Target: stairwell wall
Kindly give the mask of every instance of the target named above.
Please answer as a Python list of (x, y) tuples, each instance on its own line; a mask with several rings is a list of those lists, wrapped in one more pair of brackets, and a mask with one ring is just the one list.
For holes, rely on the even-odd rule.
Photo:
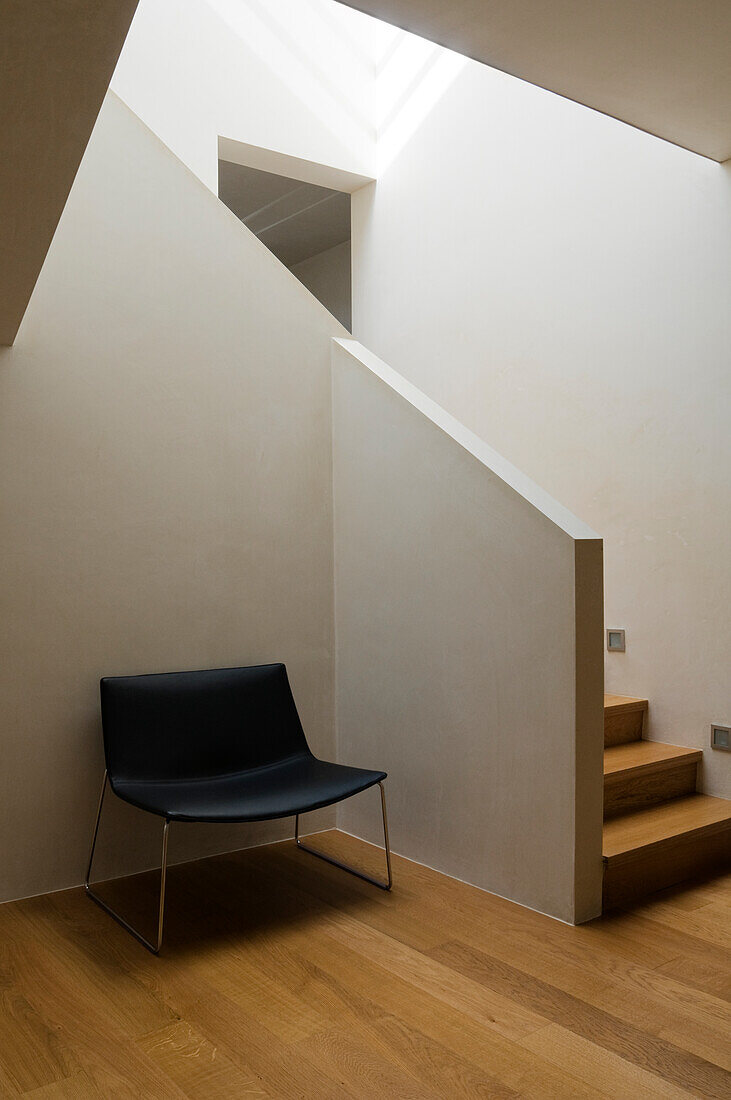
[[(325, 757), (334, 757), (330, 345), (341, 326), (239, 221), (110, 92), (106, 99), (13, 349), (0, 349), (0, 561), (0, 699), (0, 900), (73, 886), (82, 880), (103, 768), (97, 680), (104, 676), (285, 660), (310, 744)], [(110, 799), (100, 839), (99, 876), (136, 872), (159, 859), (159, 821)], [(177, 860), (291, 835), (291, 821), (253, 826), (180, 826), (172, 829), (171, 858)], [(311, 817), (312, 828), (335, 821), (331, 810)]]
[[(395, 852), (568, 922), (587, 920), (600, 913), (603, 731), (602, 664), (602, 540), (406, 381), (353, 340), (333, 342), (333, 425), (337, 720), (339, 756), (343, 762), (386, 770), (391, 842)], [(370, 790), (338, 807), (339, 827), (381, 844), (378, 800)]]
[(473, 62), (468, 62), (374, 184), (353, 197), (353, 335), (527, 473), (602, 535), (605, 546), (606, 626), (627, 629), (627, 653), (606, 655), (606, 690), (650, 698), (649, 737), (705, 750), (701, 784), (708, 793), (731, 797), (731, 756), (709, 750), (709, 723), (731, 724), (728, 668), (731, 657), (731, 371), (731, 164), (718, 165), (557, 96)]

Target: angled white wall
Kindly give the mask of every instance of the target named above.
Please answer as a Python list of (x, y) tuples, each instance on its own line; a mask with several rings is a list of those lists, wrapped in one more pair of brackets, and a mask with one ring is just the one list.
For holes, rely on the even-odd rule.
[[(368, 177), (374, 176), (376, 132), (373, 107), (376, 51), (380, 26), (372, 19), (325, 0), (141, 0), (111, 84), (113, 90), (213, 192), (217, 191), (217, 140), (220, 136)], [(382, 28), (389, 39), (399, 32)]]
[(353, 334), (519, 466), (602, 535), (605, 545), (607, 627), (627, 628), (627, 652), (606, 657), (607, 690), (650, 698), (649, 735), (655, 739), (705, 749), (702, 782), (707, 792), (731, 797), (731, 756), (709, 750), (709, 723), (731, 724), (728, 668), (731, 657), (731, 371), (731, 165), (717, 165), (545, 91), (469, 61), (379, 174), (377, 184), (355, 193), (353, 208)]
[[(103, 107), (14, 347), (0, 350), (0, 490), (5, 520), (0, 529), (0, 600), (3, 628), (0, 644), (0, 900), (79, 884), (82, 879), (103, 766), (98, 696), (99, 676), (283, 660), (287, 663), (298, 707), (315, 752), (334, 756), (330, 341), (342, 328), (280, 263), (111, 93)], [(120, 874), (153, 864), (158, 857), (159, 821), (112, 801), (101, 842), (99, 873)], [(184, 826), (172, 830), (171, 857), (178, 859), (291, 834), (291, 821), (254, 827)]]
[[(601, 540), (401, 377), (352, 340), (333, 343), (333, 433), (338, 752), (343, 763), (386, 769), (391, 840), (394, 851), (566, 921), (587, 920), (600, 912), (603, 730)], [(377, 799), (369, 792), (340, 806), (337, 819), (342, 828), (380, 843)]]

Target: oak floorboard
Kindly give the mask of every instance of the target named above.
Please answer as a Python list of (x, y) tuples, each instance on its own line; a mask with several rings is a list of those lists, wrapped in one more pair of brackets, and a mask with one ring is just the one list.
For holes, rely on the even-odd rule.
[(684, 932), (692, 937), (714, 943), (718, 943), (720, 931), (729, 929), (728, 921), (731, 914), (726, 906), (719, 902), (710, 902), (690, 910), (685, 910), (670, 903), (657, 901), (649, 905), (646, 912), (648, 918), (677, 932)]
[[(628, 965), (656, 966), (673, 960), (678, 952), (655, 949), (653, 943), (606, 932), (601, 921), (574, 928), (572, 938), (567, 938), (564, 925), (533, 911), (410, 862), (406, 863), (408, 878), (395, 911), (390, 895), (379, 892), (351, 877), (338, 883), (329, 867), (311, 858), (307, 877), (303, 877), (302, 860), (310, 858), (292, 849), (282, 851), (280, 865), (291, 881), (300, 884), (337, 904), (338, 898), (360, 896), (369, 907), (368, 924), (421, 951), (426, 951), (451, 937), (454, 927), (454, 909), (459, 911), (461, 938), (481, 944), (489, 937), (491, 942), (500, 937), (512, 954), (522, 954), (526, 965), (534, 966), (540, 958), (554, 972), (549, 979), (561, 984), (578, 975), (577, 981), (593, 987), (607, 980), (607, 975)], [(328, 833), (321, 846), (340, 858), (350, 860), (358, 842), (342, 834)]]
[[(677, 977), (682, 983), (690, 988), (700, 990), (727, 1001), (731, 1000), (731, 952), (716, 939), (712, 941), (692, 935), (685, 931), (655, 920), (646, 913), (643, 905), (637, 905), (626, 911), (615, 911), (604, 917), (602, 923), (609, 924), (610, 935), (613, 930), (620, 939), (634, 938), (638, 942), (654, 943), (666, 957), (652, 969)], [(727, 881), (731, 884), (731, 876), (726, 876)]]
[(469, 974), (476, 980), (544, 1016), (548, 1021), (562, 1026), (639, 1066), (701, 1095), (723, 1096), (731, 1085), (731, 1076), (718, 1065), (658, 1037), (651, 1030), (627, 1022), (608, 1011), (592, 1006), (524, 974), (456, 941), (452, 941), (430, 954), (447, 965)]
[(137, 1043), (153, 1062), (184, 1090), (187, 1095), (199, 1100), (231, 1100), (264, 1098), (268, 1096), (254, 1072), (242, 1070), (188, 1023), (180, 1021), (167, 1027), (138, 1039)]
[(645, 1100), (654, 1100), (661, 1097), (678, 1099), (689, 1096), (687, 1091), (648, 1071), (581, 1036), (558, 1025), (550, 1025), (521, 1041), (521, 1045), (568, 1070), (582, 1082), (583, 1087), (597, 1089), (602, 1096), (641, 1097)]
[(22, 1094), (27, 1100), (105, 1100), (105, 1096), (84, 1071), (81, 1071), (71, 1076)]
[(343, 1081), (343, 1086), (351, 1089), (358, 1095), (367, 1095), (402, 1098), (406, 1100), (437, 1100), (440, 1094), (424, 1087), (418, 1079), (395, 1064), (392, 1058), (382, 1056), (361, 1033), (354, 1033), (351, 1029), (334, 1028), (317, 1033), (298, 1043), (298, 1050), (304, 1051), (328, 1072), (330, 1076)]
[(731, 916), (731, 897), (724, 884), (725, 880), (723, 875), (713, 877), (706, 881), (693, 880), (671, 886), (657, 892), (643, 900), (643, 912), (650, 913), (657, 904), (665, 905), (675, 910), (679, 909), (689, 911), (700, 908), (714, 901), (724, 907)]
[[(378, 960), (365, 958), (356, 950), (341, 944), (336, 952), (326, 936), (315, 942), (311, 937), (304, 949), (309, 959), (323, 972), (331, 976), (340, 990), (359, 989), (380, 1012), (370, 1014), (371, 1029), (389, 1029), (389, 1042), (394, 1042), (394, 1028), (400, 1035), (402, 1052), (404, 1041), (423, 1048), (427, 1042), (441, 1053), (432, 1057), (444, 1069), (452, 1058), (467, 1064), (477, 1073), (492, 1080), (496, 1078), (519, 1095), (555, 1098), (578, 1094), (579, 1082), (569, 1074), (540, 1058), (528, 1056), (520, 1045), (505, 1038), (496, 1030), (488, 1029), (468, 1012), (446, 1003), (435, 994), (422, 992), (415, 998), (412, 984), (390, 972), (388, 956)], [(602, 1095), (587, 1088), (582, 1094), (588, 1097)]]
[[(0, 906), (0, 1096), (58, 1100), (96, 1098), (314, 1100), (383, 1097), (528, 1097), (532, 1099), (731, 1096), (731, 1076), (726, 1070), (731, 965), (717, 929), (731, 915), (731, 876), (658, 895), (577, 929), (394, 856), (395, 890), (385, 894), (283, 843), (170, 868), (165, 948), (158, 959), (148, 953), (77, 889)], [(154, 914), (155, 874), (99, 887), (133, 918), (149, 921)], [(334, 830), (316, 841), (339, 855), (377, 867), (379, 851)]]
[[(53, 926), (49, 926), (48, 937), (22, 933), (32, 924), (24, 920), (23, 911), (28, 902), (0, 907), (0, 937), (10, 943), (12, 952), (12, 991), (26, 1004), (32, 1003), (37, 1012), (31, 1022), (33, 1026), (24, 1032), (23, 1060), (17, 1058), (13, 1040), (20, 1030), (11, 1026), (18, 1021), (4, 1013), (0, 1019), (0, 1057), (8, 1074), (16, 1076), (16, 1086), (23, 1095), (39, 1085), (23, 1079), (24, 1072), (41, 1072), (48, 1078), (52, 1057), (57, 1061), (52, 1081), (46, 1080), (42, 1084), (58, 1084), (82, 1071), (103, 1096), (113, 1096), (122, 1100), (134, 1100), (141, 1095), (158, 1096), (162, 1100), (178, 1100), (186, 1095), (153, 1062), (136, 1049), (133, 1038), (120, 1023), (115, 1011), (114, 976), (113, 972), (104, 995), (94, 995), (89, 986), (85, 967), (70, 969), (63, 964), (53, 950)], [(36, 1017), (44, 1022), (40, 1035), (35, 1025)]]

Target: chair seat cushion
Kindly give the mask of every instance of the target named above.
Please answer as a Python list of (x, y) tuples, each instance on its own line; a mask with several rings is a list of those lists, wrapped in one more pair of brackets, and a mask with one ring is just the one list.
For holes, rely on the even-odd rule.
[(111, 779), (112, 790), (122, 799), (147, 811), (179, 821), (235, 822), (256, 821), (292, 816), (332, 804), (366, 789), (386, 778), (386, 773), (355, 768), (319, 760), (307, 752), (273, 764), (235, 774), (197, 779), (168, 781)]

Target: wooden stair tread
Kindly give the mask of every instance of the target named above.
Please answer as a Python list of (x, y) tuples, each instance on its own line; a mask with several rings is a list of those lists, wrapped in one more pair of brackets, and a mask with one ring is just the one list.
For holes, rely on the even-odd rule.
[(612, 694), (604, 694), (604, 707), (605, 711), (610, 710), (614, 712), (642, 709), (646, 709), (648, 705), (648, 700), (644, 699)]
[(639, 740), (606, 747), (604, 755), (604, 772), (605, 778), (647, 771), (655, 771), (672, 767), (678, 763), (688, 763), (701, 760), (703, 754), (701, 750), (669, 745), (653, 741)]
[(702, 833), (709, 834), (731, 828), (731, 801), (701, 794), (692, 794), (605, 821), (603, 833), (603, 857), (605, 863), (622, 862), (653, 846), (661, 846), (678, 838)]

